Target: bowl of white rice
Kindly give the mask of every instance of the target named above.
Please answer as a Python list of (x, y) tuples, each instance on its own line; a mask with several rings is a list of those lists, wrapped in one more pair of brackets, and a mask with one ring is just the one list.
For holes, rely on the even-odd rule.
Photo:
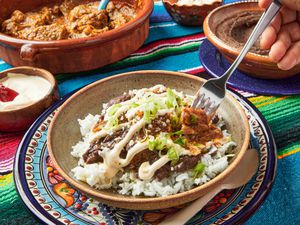
[(58, 171), (70, 184), (94, 198), (102, 202), (116, 207), (132, 209), (156, 209), (172, 207), (184, 204), (202, 196), (210, 190), (220, 184), (233, 170), (241, 160), (249, 144), (249, 126), (245, 113), (236, 100), (229, 93), (213, 118), (209, 118), (203, 110), (190, 108), (194, 95), (205, 80), (198, 77), (180, 73), (164, 71), (138, 71), (114, 76), (98, 81), (83, 88), (70, 97), (57, 111), (51, 123), (47, 139), (49, 153)]

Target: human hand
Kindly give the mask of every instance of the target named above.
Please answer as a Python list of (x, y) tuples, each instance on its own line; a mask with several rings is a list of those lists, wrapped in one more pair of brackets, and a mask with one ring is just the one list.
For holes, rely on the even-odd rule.
[[(281, 0), (283, 6), (279, 13), (273, 20), (270, 25), (266, 29), (262, 35), (261, 40), (261, 47), (264, 49), (270, 49), (269, 55), (271, 59), (275, 61), (280, 69), (284, 70), (288, 70), (292, 68), (296, 65), (300, 63), (300, 0)], [(259, 0), (259, 6), (263, 8), (267, 8), (271, 4), (272, 0)]]

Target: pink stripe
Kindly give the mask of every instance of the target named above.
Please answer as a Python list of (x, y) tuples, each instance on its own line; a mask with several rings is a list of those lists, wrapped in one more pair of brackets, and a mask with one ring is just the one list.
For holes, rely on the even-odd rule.
[(19, 143), (20, 142), (23, 135), (23, 133), (0, 133), (0, 162), (14, 158), (15, 153)]
[(14, 157), (11, 158), (7, 160), (1, 161), (0, 164), (0, 168), (7, 166), (8, 166), (12, 165), (14, 161)]
[(165, 45), (169, 44), (170, 45), (178, 43), (189, 40), (198, 39), (200, 39), (206, 36), (202, 33), (200, 34), (192, 35), (183, 37), (175, 38), (164, 40), (162, 40), (156, 41), (145, 46), (136, 51), (135, 53), (143, 53), (148, 51), (156, 47), (161, 45)]

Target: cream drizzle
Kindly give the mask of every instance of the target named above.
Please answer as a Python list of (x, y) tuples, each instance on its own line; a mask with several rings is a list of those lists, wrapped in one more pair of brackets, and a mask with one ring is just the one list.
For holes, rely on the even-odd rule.
[(130, 149), (129, 150), (127, 154), (126, 159), (121, 159), (120, 161), (120, 165), (123, 167), (128, 166), (126, 165), (130, 165), (129, 164), (136, 154), (137, 154), (148, 148), (148, 141), (141, 143), (139, 142), (136, 144)]
[(107, 168), (104, 175), (109, 178), (113, 178), (120, 169), (121, 168), (120, 161), (121, 161), (120, 154), (123, 149), (131, 139), (134, 135), (137, 132), (145, 125), (145, 121), (142, 119), (132, 126), (124, 138), (124, 139), (114, 146), (114, 148), (110, 151), (106, 152), (100, 156), (104, 157), (103, 158), (104, 164), (105, 164)]
[(171, 160), (166, 156), (163, 156), (158, 160), (154, 162), (154, 163), (150, 165), (150, 163), (148, 161), (141, 164), (141, 165), (138, 172), (139, 178), (144, 180), (148, 180), (152, 178), (157, 170), (161, 168), (163, 166)]
[[(108, 179), (101, 179), (102, 181), (107, 180), (105, 181), (110, 181), (118, 172), (121, 168), (127, 166), (131, 161), (135, 155), (148, 148), (148, 142), (137, 142), (134, 146), (129, 149), (127, 155), (125, 159), (120, 158), (120, 153), (124, 148), (130, 141), (134, 135), (146, 125), (145, 119), (142, 119), (136, 123), (130, 128), (128, 132), (123, 139), (123, 140), (116, 144), (112, 150), (106, 150), (99, 153), (99, 154), (103, 159), (104, 163), (100, 163), (103, 165), (103, 175)], [(151, 179), (155, 172), (169, 161), (167, 156), (164, 156), (146, 168), (145, 163), (143, 169), (139, 168), (139, 175), (141, 179)], [(91, 140), (94, 141), (98, 138), (104, 137), (109, 134), (106, 130), (102, 130), (94, 134)], [(163, 115), (170, 112), (175, 109), (165, 109), (157, 111), (157, 115)]]
[[(130, 141), (136, 133), (140, 131), (146, 124), (146, 122), (143, 118), (134, 124), (133, 124), (125, 136), (120, 142), (116, 144), (112, 150), (108, 149), (103, 149), (99, 154), (103, 159), (103, 163), (99, 163), (100, 168), (101, 166), (101, 171), (98, 171), (104, 176), (100, 180), (101, 185), (108, 185), (112, 182), (112, 178), (124, 167), (130, 164), (131, 160), (139, 153), (148, 148), (148, 141), (142, 142), (138, 142), (128, 150), (127, 154), (126, 159), (120, 158), (120, 153)], [(170, 161), (170, 160), (166, 154), (152, 164), (148, 162), (144, 162), (140, 167), (138, 173), (140, 179), (147, 180), (151, 179), (154, 175), (156, 171)], [(139, 90), (135, 93), (135, 97), (127, 101), (120, 103), (122, 105), (116, 112), (114, 116), (118, 117), (131, 108), (130, 104), (137, 101), (141, 98), (148, 94), (147, 92), (158, 89), (164, 86), (156, 86), (150, 89), (145, 89)], [(98, 139), (106, 136), (124, 127), (127, 127), (131, 124), (128, 122), (119, 125), (111, 130), (108, 131), (104, 129), (95, 133), (89, 137), (90, 143), (92, 143)], [(175, 145), (179, 155), (185, 155), (190, 153), (187, 150), (178, 145), (178, 146), (171, 141), (167, 145)], [(156, 116), (161, 116), (170, 113), (174, 112), (174, 108), (169, 109), (162, 109), (158, 111)], [(109, 113), (109, 108), (108, 108), (104, 117), (105, 119), (109, 118), (108, 111)], [(162, 97), (165, 93), (156, 94), (153, 96), (158, 96)], [(129, 118), (132, 118), (133, 113), (130, 112)], [(138, 108), (133, 111), (137, 112)]]
[(103, 129), (94, 133), (89, 138), (89, 142), (92, 143), (98, 139), (99, 139), (113, 133), (114, 132), (119, 130), (125, 127), (127, 127), (131, 124), (128, 122), (121, 124), (110, 130), (109, 132)]

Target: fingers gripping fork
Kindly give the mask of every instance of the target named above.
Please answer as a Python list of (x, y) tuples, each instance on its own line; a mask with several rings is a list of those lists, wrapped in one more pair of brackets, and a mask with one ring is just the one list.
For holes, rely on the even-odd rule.
[(237, 68), (242, 61), (253, 45), (281, 8), (281, 4), (280, 0), (274, 0), (266, 12), (261, 17), (249, 38), (244, 47), (241, 51), (239, 55), (229, 68), (221, 77), (208, 80), (199, 90), (196, 95), (196, 97), (192, 105), (193, 108), (201, 108), (212, 118), (225, 96), (226, 92), (226, 84), (228, 80), (233, 73)]

